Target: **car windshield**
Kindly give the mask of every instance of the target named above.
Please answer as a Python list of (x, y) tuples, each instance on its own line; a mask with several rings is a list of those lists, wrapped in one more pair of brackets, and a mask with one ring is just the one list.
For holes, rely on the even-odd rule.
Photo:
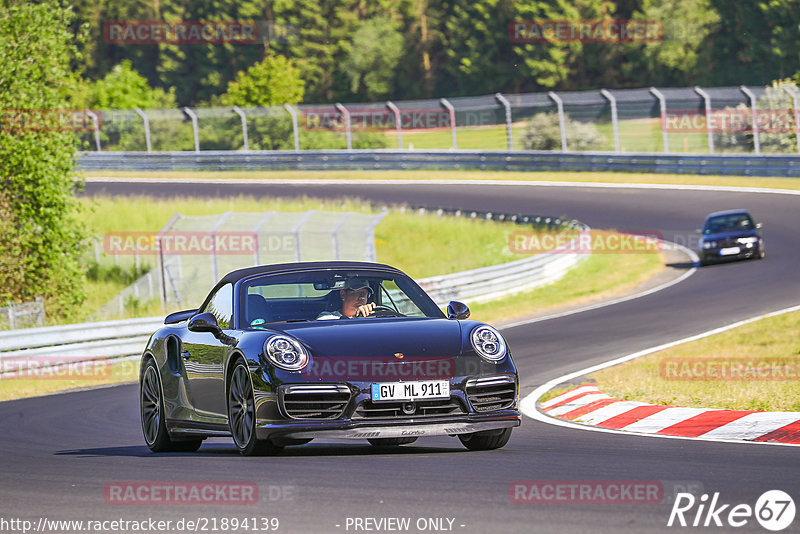
[(744, 213), (738, 213), (736, 214), (722, 215), (709, 218), (706, 222), (703, 232), (705, 235), (726, 232), (731, 232), (739, 230), (750, 230), (756, 228), (752, 220), (748, 214)]
[(368, 295), (367, 302), (376, 303), (375, 315), (385, 317), (443, 317), (442, 313), (432, 300), (409, 278), (375, 271), (323, 271), (261, 276), (244, 282), (240, 290), (240, 328), (257, 328), (261, 325), (280, 322), (310, 321), (341, 318), (343, 292), (357, 288)]

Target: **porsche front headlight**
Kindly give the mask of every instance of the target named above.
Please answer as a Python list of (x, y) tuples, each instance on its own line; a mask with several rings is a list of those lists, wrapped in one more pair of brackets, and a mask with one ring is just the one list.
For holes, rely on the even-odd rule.
[(470, 336), (472, 345), (476, 352), (483, 358), (492, 362), (500, 362), (505, 356), (507, 351), (505, 342), (503, 338), (497, 330), (487, 325), (482, 325), (473, 329)]
[(264, 352), (270, 363), (282, 369), (290, 371), (300, 371), (308, 365), (310, 358), (308, 353), (304, 347), (296, 340), (288, 336), (279, 334), (272, 337), (267, 340), (264, 345)]

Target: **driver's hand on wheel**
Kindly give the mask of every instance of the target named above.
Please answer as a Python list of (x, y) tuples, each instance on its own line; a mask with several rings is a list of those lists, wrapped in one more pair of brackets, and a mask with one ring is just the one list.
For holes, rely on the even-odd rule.
[(357, 317), (366, 317), (372, 313), (376, 305), (374, 302), (372, 302), (358, 306), (356, 312), (354, 316)]

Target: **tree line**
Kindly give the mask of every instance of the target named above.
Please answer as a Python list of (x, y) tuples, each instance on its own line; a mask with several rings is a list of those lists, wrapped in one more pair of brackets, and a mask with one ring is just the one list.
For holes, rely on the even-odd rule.
[[(123, 62), (146, 79), (149, 86), (174, 95), (176, 104), (198, 106), (218, 103), (238, 74), (269, 58), (277, 58), (295, 69), (303, 84), (302, 101), (312, 103), (426, 98), (508, 92), (661, 86), (768, 85), (772, 80), (796, 77), (800, 68), (800, 0), (733, 2), (726, 0), (193, 0), (77, 0), (71, 3), (75, 14), (73, 32), (86, 32), (75, 67), (86, 81), (100, 81)], [(102, 30), (111, 21), (258, 21), (260, 29), (258, 42), (189, 44), (113, 42)], [(561, 40), (526, 42), (513, 38), (514, 21), (588, 21), (637, 20), (658, 22), (662, 27), (661, 38), (632, 42)]]

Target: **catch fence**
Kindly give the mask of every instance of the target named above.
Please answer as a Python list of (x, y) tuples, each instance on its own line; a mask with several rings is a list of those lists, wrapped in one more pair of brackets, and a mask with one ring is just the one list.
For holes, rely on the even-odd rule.
[(293, 151), (333, 149), (354, 150), (363, 149), (438, 150), (443, 149), (589, 151), (627, 153), (800, 153), (800, 93), (793, 83), (768, 87), (649, 88), (507, 94), (369, 103), (302, 104), (265, 107), (224, 107), (171, 109), (97, 110), (87, 113), (88, 130), (82, 134), (86, 151), (139, 152), (180, 152), (288, 150)]

